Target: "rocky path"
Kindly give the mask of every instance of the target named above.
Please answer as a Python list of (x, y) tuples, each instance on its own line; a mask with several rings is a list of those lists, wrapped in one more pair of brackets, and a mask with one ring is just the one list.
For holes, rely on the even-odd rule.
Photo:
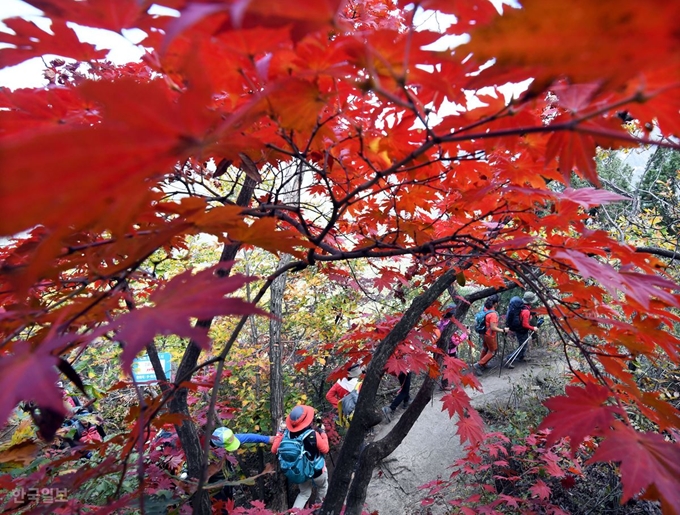
[[(442, 411), (441, 399), (445, 392), (437, 390), (433, 398), (401, 445), (376, 468), (368, 489), (366, 508), (371, 513), (377, 511), (381, 515), (437, 515), (447, 513), (445, 506), (432, 505), (425, 508), (420, 505), (425, 493), (417, 487), (438, 478), (448, 478), (451, 464), (465, 454), (456, 433), (455, 419), (450, 419), (447, 411)], [(498, 369), (493, 372), (488, 372), (481, 378), (483, 392), (468, 390), (474, 407), (478, 408), (494, 403), (507, 403), (512, 393), (513, 385), (521, 383), (526, 384), (535, 382), (535, 378), (547, 373), (558, 373), (557, 370), (549, 371), (556, 364), (546, 355), (536, 356), (532, 364), (520, 364), (513, 370), (504, 370), (499, 378)], [(381, 424), (374, 438), (379, 439), (386, 435), (402, 412), (401, 407), (390, 424)]]

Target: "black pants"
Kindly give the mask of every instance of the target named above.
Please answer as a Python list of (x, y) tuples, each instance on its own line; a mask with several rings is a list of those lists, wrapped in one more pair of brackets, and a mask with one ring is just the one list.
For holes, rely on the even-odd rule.
[(406, 373), (400, 373), (398, 378), (401, 388), (398, 394), (391, 404), (389, 408), (393, 411), (403, 402), (405, 406), (409, 402), (410, 398), (410, 393), (411, 373), (410, 372)]
[(518, 347), (519, 346), (526, 342), (524, 346), (517, 357), (517, 360), (521, 361), (524, 360), (525, 354), (529, 343), (527, 340), (529, 339), (529, 335), (528, 331), (524, 332), (515, 332), (518, 343)]

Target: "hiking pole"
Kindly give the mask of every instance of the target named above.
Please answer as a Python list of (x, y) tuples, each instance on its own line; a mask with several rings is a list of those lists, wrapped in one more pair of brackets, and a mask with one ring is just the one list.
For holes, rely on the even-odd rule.
[(501, 354), (501, 357), (499, 365), (499, 378), (501, 377), (502, 367), (503, 369), (504, 357), (505, 351), (507, 343), (507, 338), (506, 333), (503, 333), (503, 346)]
[(528, 335), (525, 341), (508, 357), (508, 361), (504, 365), (507, 366), (512, 365), (521, 352), (523, 348), (527, 345), (533, 333), (533, 331), (529, 331)]

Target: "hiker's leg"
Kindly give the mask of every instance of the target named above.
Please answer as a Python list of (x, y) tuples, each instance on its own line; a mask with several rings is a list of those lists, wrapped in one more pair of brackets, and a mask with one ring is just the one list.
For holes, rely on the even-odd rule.
[(480, 367), (485, 367), (490, 360), (495, 356), (497, 349), (497, 343), (495, 335), (484, 335), (484, 340), (487, 351), (478, 363)]
[(488, 349), (485, 344), (482, 348), (482, 350), (480, 356), (480, 362), (485, 357), (488, 352)]
[(400, 373), (398, 377), (399, 382), (401, 387), (397, 395), (390, 405), (390, 409), (394, 412), (397, 408), (401, 402), (409, 399), (410, 382), (410, 373)]
[(313, 479), (313, 481), (317, 488), (317, 497), (316, 502), (321, 503), (325, 498), (327, 492), (328, 486), (328, 475), (325, 467), (322, 475), (318, 477)]
[(516, 336), (519, 348), (524, 342), (527, 342), (521, 350), (516, 359), (520, 361), (524, 360), (525, 355), (528, 345), (527, 341), (529, 337), (528, 332), (516, 332)]
[(311, 496), (312, 492), (312, 481), (311, 479), (299, 485), (300, 490), (298, 495), (294, 503), (293, 508), (297, 508), (301, 509), (305, 507), (305, 505)]

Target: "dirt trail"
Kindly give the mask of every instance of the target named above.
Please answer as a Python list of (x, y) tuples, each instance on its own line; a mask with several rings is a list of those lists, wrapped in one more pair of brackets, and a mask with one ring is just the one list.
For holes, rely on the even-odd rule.
[[(455, 419), (450, 419), (447, 411), (442, 411), (441, 397), (445, 394), (437, 389), (431, 401), (401, 445), (376, 468), (367, 492), (366, 508), (370, 512), (378, 511), (380, 515), (437, 515), (447, 513), (446, 506), (434, 504), (425, 508), (419, 503), (426, 494), (417, 487), (438, 478), (448, 478), (451, 464), (465, 454), (456, 433)], [(500, 377), (497, 368), (488, 372), (481, 378), (483, 392), (468, 390), (474, 407), (479, 408), (496, 402), (507, 403), (512, 393), (512, 385), (529, 383), (547, 373), (554, 374), (558, 373), (554, 358), (542, 349), (533, 353), (532, 363), (520, 364), (513, 370), (504, 369)], [(380, 439), (387, 433), (403, 411), (400, 407), (391, 423), (380, 425), (374, 439)]]

